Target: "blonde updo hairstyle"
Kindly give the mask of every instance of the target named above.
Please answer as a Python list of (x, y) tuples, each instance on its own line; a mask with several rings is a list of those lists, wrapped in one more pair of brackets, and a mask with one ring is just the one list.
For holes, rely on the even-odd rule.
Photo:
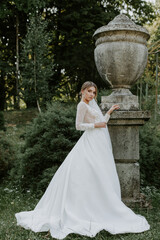
[(91, 81), (87, 81), (85, 82), (84, 82), (81, 88), (81, 90), (79, 94), (80, 98), (82, 98), (82, 94), (81, 91), (86, 89), (90, 87), (95, 87), (96, 92), (95, 97), (95, 99), (96, 101), (98, 89), (96, 84)]

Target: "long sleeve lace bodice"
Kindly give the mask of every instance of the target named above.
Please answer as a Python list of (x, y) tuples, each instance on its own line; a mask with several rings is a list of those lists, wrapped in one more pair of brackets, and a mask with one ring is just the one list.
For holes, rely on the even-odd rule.
[[(76, 129), (79, 130), (84, 131), (88, 129), (93, 129), (94, 127), (94, 123), (101, 122), (100, 119), (100, 117), (98, 111), (97, 111), (87, 104), (85, 102), (81, 101), (82, 102), (79, 102), (77, 106), (76, 123)], [(107, 123), (110, 117), (110, 115), (106, 113), (104, 117), (105, 118), (105, 122)]]

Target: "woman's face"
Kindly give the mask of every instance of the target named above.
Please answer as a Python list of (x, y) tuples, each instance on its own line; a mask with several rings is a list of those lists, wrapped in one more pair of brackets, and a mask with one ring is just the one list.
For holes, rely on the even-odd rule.
[(91, 101), (96, 95), (96, 91), (95, 87), (91, 86), (93, 87), (89, 87), (83, 90), (82, 91), (82, 97), (87, 101)]

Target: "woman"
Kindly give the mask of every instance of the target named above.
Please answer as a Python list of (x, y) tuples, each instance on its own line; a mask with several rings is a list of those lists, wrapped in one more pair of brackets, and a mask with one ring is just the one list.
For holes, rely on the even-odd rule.
[(110, 115), (114, 110), (119, 109), (119, 105), (113, 105), (104, 117), (95, 100), (97, 93), (97, 86), (92, 82), (86, 82), (82, 85), (81, 92), (82, 95), (81, 100), (77, 106), (76, 125), (77, 130), (85, 131), (76, 144), (67, 156), (55, 174), (44, 194), (33, 211), (16, 213), (17, 223), (27, 229), (30, 229), (36, 232), (50, 231), (52, 237), (59, 239), (64, 239), (68, 234), (73, 233), (93, 237), (100, 231), (104, 229), (112, 234), (125, 233), (138, 233), (148, 230), (150, 227), (147, 221), (143, 216), (137, 215), (121, 201), (120, 185), (112, 153), (112, 148), (107, 126)]

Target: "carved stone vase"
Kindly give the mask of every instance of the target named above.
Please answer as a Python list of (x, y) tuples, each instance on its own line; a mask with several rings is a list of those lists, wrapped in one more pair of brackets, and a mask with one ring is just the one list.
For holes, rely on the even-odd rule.
[[(111, 21), (108, 25), (101, 27), (95, 31), (94, 35), (93, 35), (96, 41), (95, 45), (96, 45), (95, 51), (94, 53), (96, 66), (99, 73), (102, 79), (114, 90), (112, 94), (114, 99), (118, 96), (120, 97), (116, 100), (120, 103), (121, 111), (123, 107), (125, 110), (138, 109), (138, 101), (137, 97), (132, 95), (132, 94), (128, 89), (140, 78), (144, 71), (147, 61), (148, 51), (146, 45), (149, 38), (149, 34), (147, 30), (131, 21), (126, 15), (120, 14)], [(111, 104), (107, 101), (106, 101), (109, 107), (112, 104), (112, 97), (110, 97)], [(126, 101), (130, 102), (126, 105)], [(125, 106), (123, 106), (123, 101), (124, 103)], [(105, 99), (102, 100), (105, 102)]]
[(114, 104), (119, 104), (120, 109), (112, 114), (108, 125), (113, 147), (113, 152), (120, 180), (122, 192), (122, 197), (125, 202), (129, 204), (140, 200), (140, 170), (138, 161), (139, 159), (139, 126), (143, 125), (150, 117), (150, 112), (139, 111), (138, 96), (133, 95), (129, 89), (139, 79), (143, 73), (147, 62), (148, 51), (146, 45), (149, 38), (149, 34), (147, 30), (131, 21), (126, 15), (121, 14), (116, 17), (107, 25), (103, 26), (96, 30), (93, 36), (94, 37), (96, 46), (94, 54), (96, 67), (101, 77), (105, 83), (113, 89), (112, 93), (108, 96), (102, 96), (101, 101), (101, 109), (105, 112)]

